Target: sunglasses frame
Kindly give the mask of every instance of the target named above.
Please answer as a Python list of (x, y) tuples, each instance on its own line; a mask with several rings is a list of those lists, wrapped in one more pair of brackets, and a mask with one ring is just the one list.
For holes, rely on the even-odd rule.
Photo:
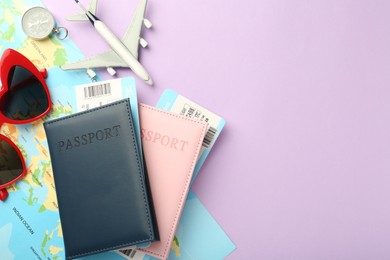
[(2, 140), (8, 143), (17, 153), (19, 157), (21, 162), (22, 170), (21, 174), (17, 177), (9, 182), (4, 184), (0, 184), (0, 200), (4, 200), (7, 196), (8, 194), (6, 190), (6, 188), (17, 182), (17, 181), (25, 176), (27, 172), (27, 170), (24, 158), (20, 150), (13, 141), (9, 139), (9, 138), (2, 134), (0, 134), (0, 140)]
[(2, 88), (0, 91), (0, 98), (6, 93), (8, 92), (9, 88), (8, 83), (10, 75), (11, 76), (10, 72), (12, 68), (16, 66), (23, 67), (34, 75), (40, 82), (46, 93), (46, 96), (48, 100), (48, 108), (41, 114), (35, 117), (25, 120), (15, 120), (8, 118), (0, 112), (0, 125), (5, 122), (5, 123), (18, 124), (25, 124), (30, 123), (37, 120), (41, 118), (50, 112), (52, 105), (48, 88), (45, 81), (45, 77), (47, 77), (47, 73), (45, 69), (40, 72), (30, 60), (23, 55), (16, 51), (12, 49), (6, 49), (3, 54), (0, 63), (1, 68), (0, 69)]
[[(49, 91), (45, 81), (46, 76), (47, 78), (47, 73), (46, 69), (39, 71), (35, 66), (30, 60), (20, 53), (12, 49), (6, 49), (3, 53), (0, 62), (0, 69), (1, 81), (2, 87), (0, 91), (0, 98), (9, 91), (8, 83), (10, 79), (13, 75), (9, 72), (16, 66), (22, 67), (30, 72), (38, 79), (45, 91), (48, 103), (48, 108), (44, 112), (37, 116), (29, 119), (23, 120), (14, 120), (7, 117), (0, 111), (0, 127), (3, 123), (18, 124), (25, 124), (30, 123), (39, 119), (43, 117), (49, 113), (52, 107), (52, 104)], [(27, 170), (24, 158), (20, 150), (12, 140), (0, 133), (0, 139), (8, 143), (17, 153), (21, 162), (22, 169), (22, 173), (17, 177), (9, 182), (4, 184), (0, 184), (0, 200), (5, 200), (8, 194), (6, 188), (10, 186), (26, 175)]]

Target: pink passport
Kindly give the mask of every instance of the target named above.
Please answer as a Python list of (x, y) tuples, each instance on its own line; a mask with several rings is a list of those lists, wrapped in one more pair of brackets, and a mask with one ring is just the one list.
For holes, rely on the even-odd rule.
[(174, 236), (185, 202), (189, 189), (190, 182), (207, 128), (206, 123), (175, 114), (146, 105), (140, 103), (139, 110), (142, 143), (144, 155), (153, 201), (160, 237), (160, 241), (152, 242), (150, 247), (139, 250), (148, 254), (165, 260), (169, 255)]

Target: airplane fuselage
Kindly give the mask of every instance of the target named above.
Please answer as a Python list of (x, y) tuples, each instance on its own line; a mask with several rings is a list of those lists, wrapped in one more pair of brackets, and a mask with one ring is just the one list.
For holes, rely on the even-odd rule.
[(112, 49), (129, 67), (133, 72), (143, 80), (150, 85), (152, 85), (152, 81), (150, 77), (144, 68), (121, 41), (121, 40), (116, 37), (112, 32), (103, 22), (99, 20), (95, 20), (93, 24), (95, 28), (105, 41), (109, 44)]

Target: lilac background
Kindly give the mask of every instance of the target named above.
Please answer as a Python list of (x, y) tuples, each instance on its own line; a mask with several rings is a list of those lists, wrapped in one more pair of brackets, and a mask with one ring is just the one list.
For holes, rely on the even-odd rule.
[[(149, 87), (136, 78), (140, 102), (155, 104), (165, 88), (172, 88), (224, 117), (227, 125), (194, 184), (194, 191), (238, 247), (227, 259), (390, 259), (390, 159), (390, 122), (390, 1), (386, 0), (326, 0), (276, 0), (228, 1), (150, 0), (146, 15), (154, 24), (153, 31), (144, 30), (143, 36), (151, 43), (149, 49), (142, 50), (140, 59), (154, 80), (154, 87)], [(88, 23), (71, 23), (63, 20), (64, 16), (80, 10), (73, 1), (44, 1), (59, 22), (70, 30), (71, 37), (87, 56), (101, 52), (108, 48)], [(119, 35), (123, 35), (137, 2), (136, 0), (100, 1), (97, 15)], [(126, 70), (119, 70), (119, 76), (134, 75)]]

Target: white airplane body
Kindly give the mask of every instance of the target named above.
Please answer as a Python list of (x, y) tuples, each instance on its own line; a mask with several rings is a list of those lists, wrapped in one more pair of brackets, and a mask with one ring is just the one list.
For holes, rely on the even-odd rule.
[(112, 67), (129, 67), (134, 73), (148, 84), (152, 86), (152, 82), (151, 78), (145, 69), (138, 60), (138, 47), (140, 43), (142, 47), (147, 47), (147, 42), (142, 38), (140, 36), (142, 24), (144, 24), (148, 28), (152, 27), (150, 21), (144, 18), (147, 0), (140, 0), (132, 20), (122, 40), (118, 39), (106, 25), (95, 16), (97, 3), (97, 0), (91, 0), (87, 11), (77, 0), (75, 0), (85, 12), (67, 18), (68, 20), (77, 21), (90, 21), (96, 30), (109, 45), (111, 50), (90, 58), (61, 66), (63, 70), (85, 69), (89, 70), (93, 68), (107, 68), (107, 71), (112, 75), (116, 74)]

